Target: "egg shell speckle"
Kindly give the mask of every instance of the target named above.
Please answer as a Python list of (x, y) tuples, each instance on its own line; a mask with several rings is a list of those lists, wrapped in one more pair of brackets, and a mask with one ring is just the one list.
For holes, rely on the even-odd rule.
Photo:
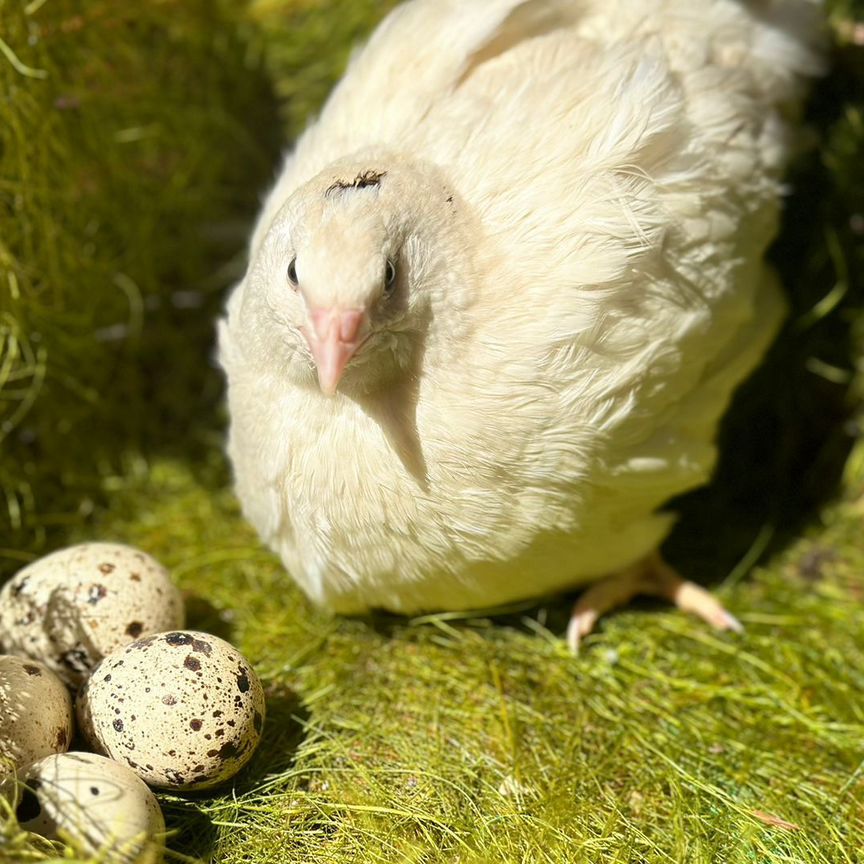
[(165, 824), (157, 799), (139, 777), (123, 765), (95, 754), (79, 752), (71, 752), (47, 757), (31, 765), (22, 777), (22, 785), (17, 788), (16, 817), (24, 829), (53, 840), (64, 840), (88, 857), (106, 854), (105, 861), (141, 864), (157, 864), (163, 860)]
[(246, 659), (232, 645), (212, 635), (195, 631), (175, 631), (153, 635), (136, 641), (107, 656), (95, 670), (78, 697), (77, 706), (80, 728), (94, 749), (128, 765), (150, 785), (177, 790), (207, 789), (229, 779), (250, 759), (259, 741), (266, 711), (262, 684)]
[(64, 683), (44, 665), (28, 659), (9, 655), (0, 655), (0, 778), (48, 755), (66, 751), (71, 743), (73, 732), (72, 704), (69, 692)]
[(110, 543), (86, 543), (59, 550), (32, 563), (19, 572), (0, 589), (0, 631), (4, 651), (40, 660), (73, 687), (79, 685), (102, 658), (124, 644), (149, 633), (183, 627), (185, 617), (182, 596), (163, 566), (149, 555), (132, 547)]

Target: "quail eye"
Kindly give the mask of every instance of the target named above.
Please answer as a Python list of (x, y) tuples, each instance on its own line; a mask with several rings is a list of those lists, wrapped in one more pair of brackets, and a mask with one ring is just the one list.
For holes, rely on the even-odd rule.
[(384, 293), (389, 296), (394, 291), (397, 272), (395, 264), (392, 259), (387, 258), (385, 272), (385, 280)]
[(288, 267), (287, 274), (288, 280), (292, 287), (297, 288), (298, 286), (298, 280), (296, 268), (296, 256), (291, 261)]

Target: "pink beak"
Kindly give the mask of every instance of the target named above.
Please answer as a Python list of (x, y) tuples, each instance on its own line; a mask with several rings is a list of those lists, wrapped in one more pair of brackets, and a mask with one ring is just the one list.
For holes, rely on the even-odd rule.
[(320, 388), (325, 395), (333, 396), (347, 364), (359, 347), (363, 338), (360, 333), (367, 316), (365, 309), (310, 308), (309, 314), (314, 330), (314, 334), (307, 329), (305, 333), (317, 370)]

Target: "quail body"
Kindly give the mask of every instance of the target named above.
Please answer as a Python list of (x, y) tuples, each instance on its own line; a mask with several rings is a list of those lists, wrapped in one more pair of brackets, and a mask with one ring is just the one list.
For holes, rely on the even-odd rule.
[[(670, 498), (706, 482), (716, 461), (716, 429), (736, 387), (760, 360), (784, 316), (782, 294), (764, 256), (777, 228), (792, 117), (808, 77), (818, 72), (818, 4), (804, 0), (414, 0), (394, 9), (354, 59), (322, 111), (288, 155), (253, 232), (248, 272), (231, 294), (219, 337), (231, 418), (228, 450), (243, 511), (313, 601), (344, 614), (378, 607), (401, 612), (482, 607), (572, 588), (613, 575), (614, 598), (595, 591), (593, 614), (650, 584), (677, 601), (693, 587), (665, 571), (655, 553), (675, 520), (663, 507)], [(705, 592), (687, 605), (719, 626), (735, 626)]]

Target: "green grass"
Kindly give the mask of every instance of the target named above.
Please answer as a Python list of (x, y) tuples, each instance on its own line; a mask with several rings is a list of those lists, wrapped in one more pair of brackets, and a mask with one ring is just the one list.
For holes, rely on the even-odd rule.
[[(165, 560), (191, 595), (192, 623), (232, 639), (254, 661), (268, 688), (269, 717), (261, 750), (233, 787), (212, 798), (161, 795), (176, 851), (221, 862), (487, 861), (524, 862), (631, 861), (826, 862), (857, 861), (864, 830), (864, 550), (859, 538), (864, 502), (864, 448), (851, 461), (846, 498), (827, 509), (803, 538), (737, 583), (717, 591), (748, 628), (742, 637), (713, 634), (699, 623), (660, 606), (623, 612), (608, 619), (578, 658), (569, 657), (561, 640), (568, 604), (559, 599), (497, 615), (337, 620), (312, 610), (270, 555), (261, 551), (222, 484), (221, 466), (202, 478), (178, 462), (156, 461), (148, 481), (119, 492), (112, 513), (80, 536), (135, 542)], [(795, 831), (764, 824), (766, 813), (799, 827)]]
[[(864, 22), (864, 3), (836, 2), (831, 5), (835, 48), (833, 72), (815, 91), (808, 113), (816, 142), (797, 167), (783, 235), (775, 250), (793, 306), (789, 324), (763, 370), (741, 393), (722, 434), (726, 453), (714, 485), (679, 502), (683, 519), (667, 547), (671, 558), (689, 575), (707, 582), (747, 627), (742, 636), (721, 634), (658, 604), (640, 605), (607, 618), (576, 659), (568, 655), (561, 639), (572, 597), (556, 598), (488, 614), (336, 619), (313, 610), (238, 515), (222, 453), (217, 374), (196, 366), (197, 421), (189, 427), (172, 421), (157, 435), (119, 435), (89, 516), (48, 529), (43, 544), (109, 538), (139, 545), (167, 563), (190, 597), (191, 624), (229, 638), (253, 661), (267, 686), (269, 715), (261, 749), (234, 784), (213, 797), (160, 795), (176, 854), (227, 864), (277, 862), (396, 862), (482, 864), (489, 862), (718, 862), (864, 862), (864, 440), (861, 436), (864, 341), (864, 47), (853, 44), (855, 15)], [(295, 132), (335, 75), (353, 35), (368, 25), (375, 4), (347, 4), (258, 1), (243, 25), (249, 75), (257, 75), (261, 46), (276, 92), (290, 99), (284, 120)], [(11, 819), (0, 837), (0, 862), (49, 861), (54, 852), (20, 835)], [(124, 401), (103, 391), (98, 415), (114, 416)], [(184, 351), (206, 353), (210, 335), (196, 330)], [(239, 101), (228, 106), (236, 124), (254, 108)], [(24, 538), (14, 555), (29, 558), (41, 545)], [(239, 195), (236, 213), (248, 213), (248, 198)], [(178, 366), (192, 361), (183, 353), (170, 356)], [(324, 26), (333, 14), (337, 37)], [(172, 400), (189, 381), (182, 374)], [(206, 190), (220, 200), (221, 183)]]
[[(105, 502), (105, 485), (137, 468), (144, 452), (178, 450), (179, 430), (192, 440), (211, 423), (221, 386), (209, 365), (207, 348), (227, 280), (242, 271), (246, 223), (271, 172), (278, 134), (270, 85), (248, 44), (236, 32), (236, 3), (220, 0), (164, 0), (142, 3), (0, 0), (0, 565), (4, 575), (30, 553), (55, 545), (68, 527)], [(181, 448), (190, 455), (196, 451), (191, 441)]]

